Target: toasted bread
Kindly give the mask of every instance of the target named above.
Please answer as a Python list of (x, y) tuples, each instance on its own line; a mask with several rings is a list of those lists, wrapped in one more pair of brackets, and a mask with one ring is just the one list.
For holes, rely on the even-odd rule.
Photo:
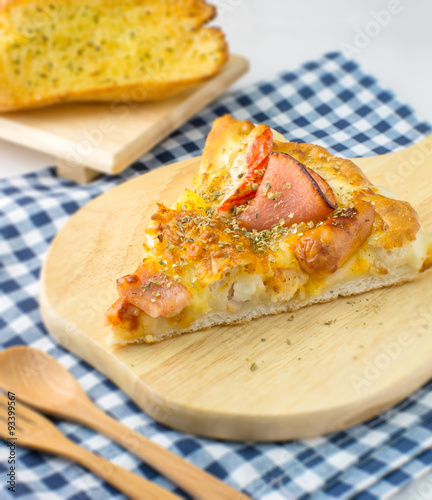
[(202, 26), (214, 17), (215, 9), (203, 0), (123, 0), (116, 2), (109, 0), (50, 0), (2, 0), (0, 6), (0, 112), (40, 106), (67, 101), (109, 101), (132, 102), (161, 100), (176, 94), (217, 74), (226, 60), (228, 51), (222, 32), (216, 28)]

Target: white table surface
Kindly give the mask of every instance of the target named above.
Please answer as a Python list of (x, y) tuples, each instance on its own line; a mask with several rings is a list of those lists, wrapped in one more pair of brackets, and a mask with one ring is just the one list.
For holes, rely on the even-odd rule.
[[(350, 50), (350, 56), (361, 64), (364, 70), (377, 77), (383, 86), (393, 90), (401, 101), (411, 105), (420, 117), (432, 123), (432, 27), (432, 0), (426, 0), (252, 0), (209, 0), (218, 6), (219, 15), (215, 23), (221, 26), (226, 34), (232, 52), (246, 56), (251, 62), (251, 71), (234, 85), (236, 89), (260, 79), (270, 78), (278, 71), (295, 69), (305, 61), (316, 59), (326, 52), (338, 50)], [(33, 171), (53, 164), (54, 158), (24, 148), (0, 141), (0, 177), (7, 177)], [(394, 500), (414, 499), (419, 500), (432, 500), (432, 473), (405, 488)], [(380, 14), (383, 24), (377, 28), (376, 15)], [(361, 37), (360, 32), (370, 34), (369, 40)]]

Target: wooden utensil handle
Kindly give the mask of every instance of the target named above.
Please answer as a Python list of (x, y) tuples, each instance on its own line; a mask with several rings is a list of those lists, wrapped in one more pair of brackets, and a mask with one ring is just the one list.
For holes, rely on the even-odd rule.
[(215, 477), (158, 445), (105, 414), (105, 413), (92, 405), (83, 417), (82, 423), (107, 436), (138, 457), (195, 498), (199, 500), (249, 500), (247, 496), (231, 487)]
[(68, 442), (68, 445), (62, 449), (62, 454), (80, 464), (97, 475), (132, 499), (140, 500), (144, 499), (167, 500), (180, 500), (180, 497), (123, 468), (114, 464), (103, 458), (79, 446), (72, 442)]

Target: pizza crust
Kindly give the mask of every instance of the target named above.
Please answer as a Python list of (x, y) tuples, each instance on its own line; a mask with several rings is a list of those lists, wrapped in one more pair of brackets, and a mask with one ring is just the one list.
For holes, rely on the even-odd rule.
[(285, 303), (254, 305), (251, 310), (238, 313), (214, 314), (192, 323), (190, 327), (178, 330), (174, 329), (160, 334), (146, 335), (128, 340), (122, 340), (123, 332), (112, 329), (107, 340), (107, 346), (124, 345), (131, 343), (156, 343), (188, 333), (208, 329), (214, 326), (223, 326), (248, 323), (252, 320), (271, 315), (289, 312), (294, 312), (309, 305), (329, 302), (341, 297), (347, 297), (359, 295), (365, 292), (387, 287), (399, 285), (413, 280), (419, 277), (419, 272), (406, 267), (391, 275), (372, 277), (358, 277), (349, 282), (337, 284), (319, 296), (304, 300), (291, 300)]

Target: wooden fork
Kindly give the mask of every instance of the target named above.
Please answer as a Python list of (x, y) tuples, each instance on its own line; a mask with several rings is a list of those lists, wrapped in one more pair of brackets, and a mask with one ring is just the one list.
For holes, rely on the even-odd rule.
[[(15, 421), (14, 421), (16, 445), (31, 448), (37, 450), (64, 456), (78, 463), (102, 478), (130, 498), (135, 499), (151, 498), (156, 500), (180, 500), (178, 496), (115, 464), (79, 446), (66, 437), (47, 419), (37, 412), (15, 401)], [(8, 426), (8, 398), (0, 393), (0, 439), (7, 441), (12, 437), (9, 433)]]

